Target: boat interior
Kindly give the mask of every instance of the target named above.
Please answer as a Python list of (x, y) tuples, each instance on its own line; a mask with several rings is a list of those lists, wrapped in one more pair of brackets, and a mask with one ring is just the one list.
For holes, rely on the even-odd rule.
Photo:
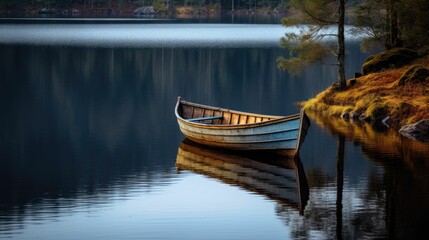
[(217, 108), (196, 104), (186, 103), (182, 102), (179, 107), (178, 112), (180, 116), (188, 121), (192, 122), (196, 122), (208, 124), (227, 125), (245, 124), (249, 124), (262, 122), (278, 118), (277, 117), (260, 115), (228, 110), (227, 109)]

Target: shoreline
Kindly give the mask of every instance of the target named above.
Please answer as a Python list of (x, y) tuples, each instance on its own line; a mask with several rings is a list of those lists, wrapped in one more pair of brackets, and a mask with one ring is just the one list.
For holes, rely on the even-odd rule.
[[(427, 54), (426, 56), (417, 58), (411, 62), (403, 66), (370, 73), (362, 76), (359, 73), (355, 78), (347, 80), (347, 87), (343, 90), (338, 90), (335, 83), (312, 98), (306, 101), (298, 103), (298, 105), (308, 111), (330, 118), (340, 118), (353, 124), (369, 124), (374, 128), (379, 130), (392, 129), (399, 132), (403, 135), (412, 139), (426, 142), (429, 141), (429, 74), (419, 79), (411, 81), (401, 84), (401, 80), (413, 69), (417, 67), (429, 71), (429, 58)], [(405, 127), (417, 126), (421, 128), (418, 133), (414, 134), (417, 129), (408, 129), (412, 132), (405, 132)]]
[(101, 17), (94, 18), (86, 17), (51, 17), (47, 18), (41, 17), (36, 17), (14, 18), (6, 18), (0, 17), (0, 23), (14, 23), (18, 24), (37, 23), (68, 23), (72, 24), (76, 23), (137, 23), (160, 22), (178, 22), (178, 19), (168, 18), (131, 18), (119, 17), (115, 18)]

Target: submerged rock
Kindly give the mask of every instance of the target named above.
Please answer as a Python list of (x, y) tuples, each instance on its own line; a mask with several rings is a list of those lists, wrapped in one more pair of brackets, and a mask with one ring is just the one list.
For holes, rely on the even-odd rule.
[(366, 115), (367, 114), (362, 113), (359, 117), (359, 121), (360, 120), (364, 122), (370, 122), (371, 121), (371, 117)]
[(346, 112), (344, 113), (343, 113), (339, 116), (343, 119), (348, 120), (350, 118), (349, 113), (350, 112)]
[(408, 125), (403, 126), (399, 131), (402, 135), (407, 137), (413, 139), (421, 141), (429, 141), (429, 119), (423, 119), (416, 123)]
[(390, 128), (390, 126), (393, 122), (392, 118), (389, 116), (386, 117), (381, 121), (383, 125), (387, 127), (388, 128)]

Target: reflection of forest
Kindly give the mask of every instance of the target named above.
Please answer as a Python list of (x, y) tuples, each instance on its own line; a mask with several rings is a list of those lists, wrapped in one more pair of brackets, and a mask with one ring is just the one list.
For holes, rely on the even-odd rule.
[[(59, 209), (74, 209), (80, 206), (96, 206), (112, 194), (120, 192), (126, 194), (127, 189), (143, 184), (145, 189), (149, 189), (158, 181), (168, 181), (171, 175), (172, 159), (176, 153), (160, 147), (167, 138), (175, 144), (178, 137), (174, 138), (170, 134), (177, 129), (172, 124), (170, 128), (159, 125), (156, 117), (147, 115), (147, 111), (164, 107), (166, 111), (171, 109), (163, 100), (151, 101), (145, 98), (147, 90), (155, 88), (139, 74), (149, 74), (145, 72), (128, 73), (129, 68), (140, 68), (139, 63), (145, 64), (138, 56), (130, 57), (107, 50), (85, 50), (35, 47), (1, 47), (0, 70), (2, 77), (0, 84), (0, 94), (3, 100), (0, 104), (2, 117), (0, 121), (1, 132), (0, 139), (0, 231), (10, 231), (27, 217), (56, 216), (63, 214)], [(127, 64), (127, 68), (115, 64), (117, 57)], [(174, 104), (172, 99), (171, 110)]]
[[(360, 196), (361, 206), (364, 211), (351, 213), (348, 217), (347, 203), (343, 202), (343, 220), (351, 218), (350, 226), (344, 221), (342, 235), (347, 239), (350, 232), (349, 226), (355, 227), (352, 234), (365, 233), (380, 233), (385, 232), (388, 238), (413, 239), (423, 236), (428, 236), (428, 229), (424, 226), (425, 218), (429, 213), (428, 201), (429, 203), (429, 157), (429, 144), (418, 142), (404, 138), (393, 131), (383, 132), (377, 132), (369, 125), (359, 125), (351, 124), (341, 119), (326, 119), (319, 115), (310, 112), (308, 116), (318, 124), (332, 133), (360, 145), (363, 153), (372, 161), (383, 168), (384, 172), (381, 176), (377, 173), (370, 173), (367, 182), (369, 191)], [(343, 163), (347, 167), (347, 157)], [(374, 216), (370, 213), (373, 208)], [(337, 181), (337, 188), (340, 186)], [(341, 145), (339, 140), (339, 150)]]
[[(266, 97), (262, 94), (248, 102), (248, 97), (238, 101), (229, 100), (237, 97), (237, 89), (248, 87), (248, 92), (257, 92), (251, 89), (258, 89), (264, 92), (271, 92), (274, 85), (284, 84), (281, 73), (273, 74), (276, 50), (246, 49), (122, 49), (13, 46), (1, 46), (0, 69), (2, 77), (0, 84), (0, 109), (2, 117), (0, 121), (1, 132), (0, 139), (0, 231), (10, 231), (29, 216), (39, 217), (51, 211), (53, 216), (61, 216), (60, 208), (71, 209), (79, 208), (82, 199), (88, 205), (104, 202), (106, 197), (120, 189), (125, 192), (136, 183), (145, 183), (148, 190), (159, 181), (169, 181), (177, 144), (182, 139), (173, 111), (178, 95), (190, 96), (194, 99), (206, 99), (239, 106), (258, 108), (262, 111), (263, 106), (258, 99)], [(212, 92), (223, 92), (224, 98), (218, 99)], [(263, 76), (274, 76), (269, 83)], [(288, 111), (296, 112), (292, 105)], [(249, 68), (258, 64), (259, 69)], [(37, 209), (47, 209), (39, 213)], [(273, 104), (271, 112), (277, 107)]]
[[(121, 189), (125, 192), (137, 182), (144, 183), (149, 189), (160, 181), (168, 181), (177, 151), (177, 145), (182, 138), (173, 111), (178, 95), (213, 105), (253, 112), (265, 112), (275, 115), (288, 115), (296, 112), (296, 107), (291, 103), (310, 97), (328, 85), (335, 73), (330, 67), (314, 66), (306, 72), (302, 79), (293, 79), (276, 68), (275, 60), (279, 49), (227, 49), (199, 48), (185, 49), (178, 48), (140, 49), (73, 48), (33, 46), (0, 46), (0, 70), (2, 77), (0, 84), (1, 108), (0, 162), (1, 216), (0, 231), (10, 227), (10, 223), (18, 223), (31, 214), (37, 218), (40, 207), (55, 206), (47, 210), (56, 216), (62, 215), (58, 210), (63, 206), (77, 207), (82, 199), (89, 198), (86, 204), (101, 202), (112, 193)], [(334, 176), (312, 170), (306, 173), (312, 189), (311, 204), (307, 204), (303, 217), (299, 215), (299, 209), (279, 202), (276, 209), (281, 219), (288, 218), (293, 222), (294, 235), (310, 236), (313, 231), (326, 232), (333, 237), (330, 225), (334, 218), (327, 218), (335, 207), (336, 195), (329, 184)], [(368, 195), (368, 205), (385, 206), (381, 188)], [(374, 216), (363, 215), (358, 221), (369, 220), (382, 223), (384, 216), (374, 207)], [(353, 57), (349, 61), (360, 67), (361, 58)], [(350, 56), (360, 56), (358, 46), (354, 46)], [(313, 81), (323, 73), (327, 81)], [(375, 181), (379, 179), (378, 173), (371, 173)], [(333, 193), (334, 204), (331, 210), (331, 197)], [(285, 89), (294, 89), (285, 95)], [(344, 213), (343, 220), (351, 217)], [(370, 222), (368, 226), (377, 225)]]
[(421, 176), (428, 172), (429, 168), (429, 164), (427, 156), (429, 156), (429, 143), (424, 143), (408, 139), (401, 136), (394, 130), (386, 131), (378, 131), (368, 124), (363, 124), (359, 125), (349, 123), (341, 119), (332, 118), (328, 119), (311, 112), (307, 114), (321, 126), (327, 129), (334, 134), (344, 135), (347, 139), (359, 143), (364, 153), (371, 159), (382, 164), (384, 159), (400, 161), (411, 171), (418, 173), (416, 176)]

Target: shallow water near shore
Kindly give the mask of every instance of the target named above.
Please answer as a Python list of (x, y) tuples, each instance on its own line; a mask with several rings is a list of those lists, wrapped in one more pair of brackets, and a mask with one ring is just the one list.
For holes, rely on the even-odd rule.
[[(336, 80), (336, 70), (329, 66), (315, 65), (305, 70), (300, 78), (277, 70), (275, 58), (287, 52), (273, 46), (255, 47), (244, 45), (212, 45), (188, 47), (128, 46), (118, 40), (123, 46), (47, 45), (7, 43), (0, 46), (0, 112), (0, 238), (17, 239), (254, 239), (412, 238), (429, 235), (425, 225), (429, 198), (429, 144), (411, 141), (391, 132), (378, 132), (312, 116), (309, 131), (301, 150), (299, 163), (269, 158), (277, 164), (259, 159), (252, 165), (246, 164), (249, 157), (186, 146), (174, 115), (174, 106), (178, 96), (194, 102), (251, 112), (278, 115), (290, 115), (299, 111), (296, 103), (312, 97)], [(359, 68), (366, 57), (356, 44), (348, 44), (347, 74), (350, 78)], [(137, 28), (122, 25), (117, 28), (124, 32)], [(253, 41), (243, 34), (241, 41)], [(246, 26), (248, 32), (258, 29)], [(271, 40), (278, 36), (268, 34)]]

